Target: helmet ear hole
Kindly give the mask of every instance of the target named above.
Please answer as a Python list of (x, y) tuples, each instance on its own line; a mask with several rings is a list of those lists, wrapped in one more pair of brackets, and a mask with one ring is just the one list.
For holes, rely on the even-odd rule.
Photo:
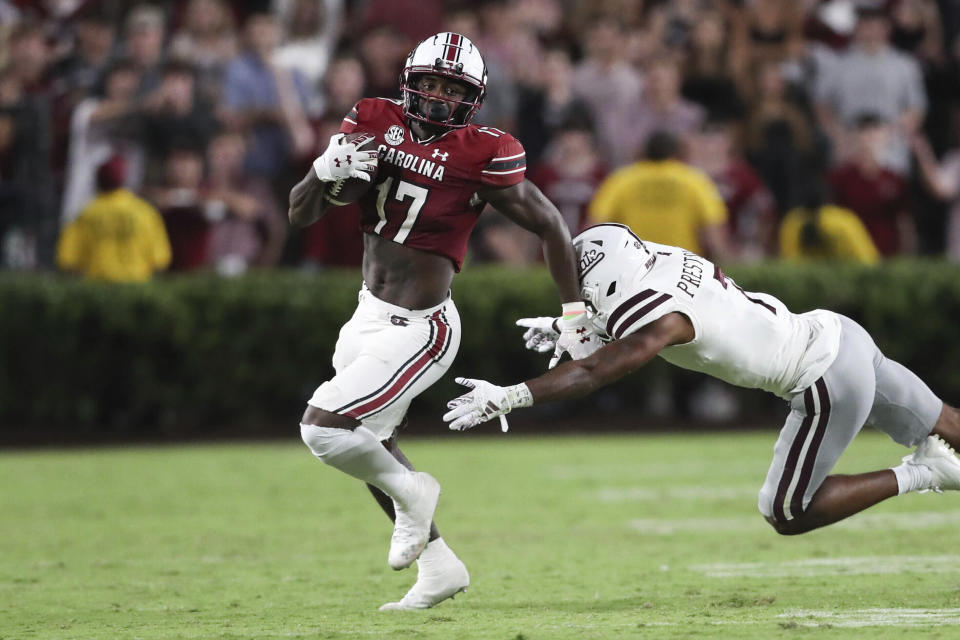
[(608, 296), (615, 294), (617, 283), (616, 281), (612, 281), (609, 286), (607, 290), (605, 295)]

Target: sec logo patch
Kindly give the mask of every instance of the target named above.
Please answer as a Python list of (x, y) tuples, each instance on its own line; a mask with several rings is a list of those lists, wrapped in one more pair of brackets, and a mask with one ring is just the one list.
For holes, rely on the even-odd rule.
[(398, 125), (392, 125), (387, 131), (385, 135), (385, 141), (391, 145), (398, 145), (402, 143), (404, 139), (404, 129)]

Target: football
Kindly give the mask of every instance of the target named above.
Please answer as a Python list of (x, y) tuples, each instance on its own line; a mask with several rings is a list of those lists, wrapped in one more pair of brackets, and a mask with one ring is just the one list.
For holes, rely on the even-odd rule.
[[(376, 181), (376, 176), (377, 172), (375, 169), (371, 175), (371, 179), (369, 182), (356, 178), (347, 178), (338, 180), (328, 187), (327, 191), (324, 195), (325, 199), (335, 206), (341, 206), (358, 201), (372, 186)], [(351, 142), (363, 136), (369, 137), (369, 134), (361, 133), (352, 133), (346, 135), (343, 140), (346, 142)]]

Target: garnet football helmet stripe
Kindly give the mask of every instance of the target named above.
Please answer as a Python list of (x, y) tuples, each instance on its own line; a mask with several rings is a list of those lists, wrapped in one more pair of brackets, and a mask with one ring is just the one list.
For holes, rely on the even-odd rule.
[(461, 38), (460, 34), (453, 33), (449, 33), (447, 39), (444, 51), (444, 59), (455, 63), (459, 58), (461, 46)]

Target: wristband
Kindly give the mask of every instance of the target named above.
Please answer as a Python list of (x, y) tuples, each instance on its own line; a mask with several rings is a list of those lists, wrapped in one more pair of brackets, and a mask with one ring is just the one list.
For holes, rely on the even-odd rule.
[(574, 320), (586, 313), (585, 303), (582, 301), (562, 303), (562, 320), (565, 322), (569, 322)]
[(533, 402), (532, 394), (525, 383), (521, 383), (516, 385), (510, 386), (505, 388), (506, 393), (511, 409), (531, 406)]

